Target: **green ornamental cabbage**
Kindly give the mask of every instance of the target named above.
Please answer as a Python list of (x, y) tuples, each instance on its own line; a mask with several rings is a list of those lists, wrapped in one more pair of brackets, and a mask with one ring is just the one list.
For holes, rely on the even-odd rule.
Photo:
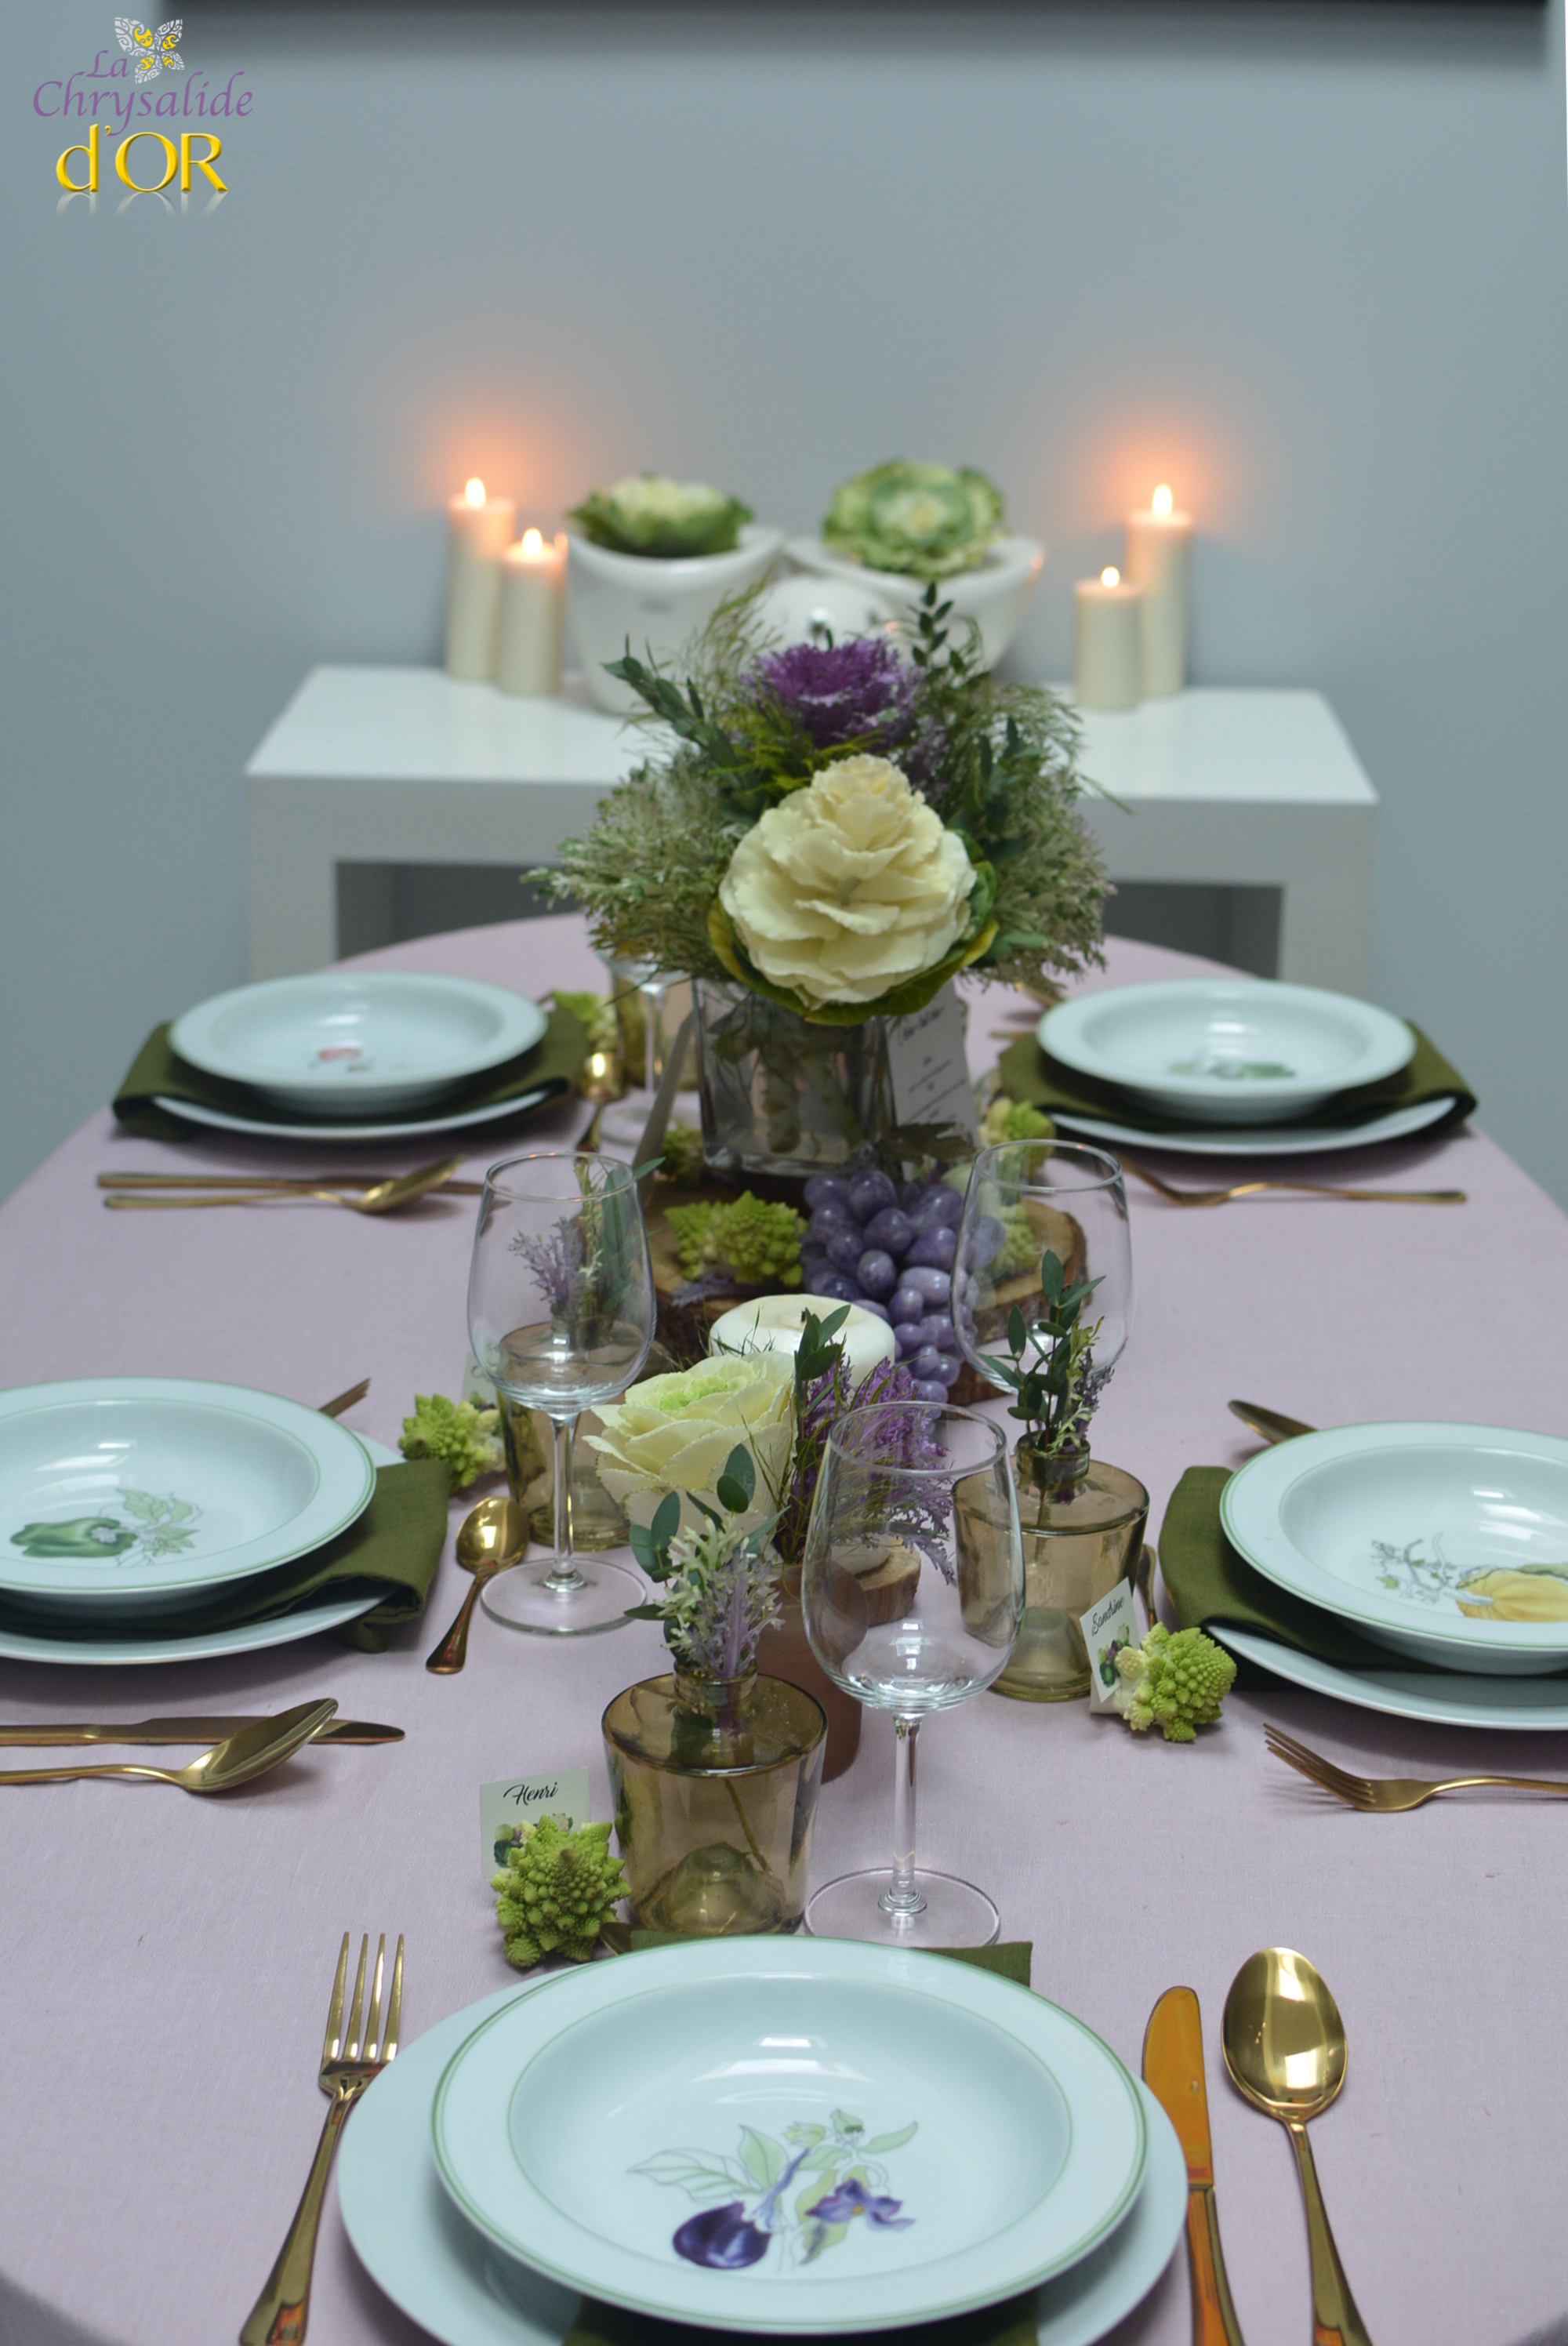
[(977, 568), (1002, 526), (1003, 495), (978, 470), (891, 460), (857, 476), (837, 489), (821, 529), (824, 542), (836, 552), (873, 569), (933, 580)]
[(661, 474), (629, 475), (606, 488), (596, 488), (568, 516), (594, 544), (628, 555), (663, 558), (694, 557), (731, 552), (737, 547), (740, 527), (753, 518), (751, 508), (719, 490), (705, 484), (682, 484)]

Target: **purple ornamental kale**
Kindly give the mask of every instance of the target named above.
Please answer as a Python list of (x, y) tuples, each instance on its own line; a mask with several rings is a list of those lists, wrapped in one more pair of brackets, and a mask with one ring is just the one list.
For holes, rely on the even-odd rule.
[(877, 752), (887, 753), (903, 743), (912, 729), (916, 679), (890, 641), (874, 637), (856, 638), (827, 647), (801, 643), (761, 657), (748, 678), (772, 693), (794, 714), (819, 747), (825, 749), (869, 735)]

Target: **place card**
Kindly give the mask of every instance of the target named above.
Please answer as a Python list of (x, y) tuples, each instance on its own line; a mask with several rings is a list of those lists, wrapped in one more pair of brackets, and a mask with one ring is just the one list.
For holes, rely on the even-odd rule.
[(964, 1010), (950, 984), (921, 1011), (890, 1024), (887, 1032), (887, 1050), (894, 1119), (897, 1126), (952, 1125), (975, 1137), (977, 1118), (972, 1084), (966, 1059)]
[(562, 1825), (575, 1829), (592, 1821), (589, 1770), (576, 1769), (507, 1780), (481, 1786), (482, 1864), (486, 1886), (496, 1871), (505, 1865), (509, 1847), (521, 1838), (520, 1826), (535, 1823), (546, 1814)]
[(1132, 1584), (1125, 1578), (1079, 1618), (1089, 1658), (1091, 1708), (1104, 1712), (1112, 1709), (1111, 1698), (1117, 1684), (1116, 1656), (1120, 1650), (1137, 1642)]

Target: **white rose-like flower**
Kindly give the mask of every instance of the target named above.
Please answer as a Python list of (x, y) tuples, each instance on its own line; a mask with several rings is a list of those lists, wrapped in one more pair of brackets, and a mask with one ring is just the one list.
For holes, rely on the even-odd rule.
[(962, 936), (976, 874), (962, 842), (915, 792), (901, 770), (886, 759), (860, 755), (833, 763), (762, 817), (738, 844), (719, 891), (720, 901), (757, 969), (775, 984), (791, 989), (811, 1008), (867, 1003), (935, 965)]
[(750, 1452), (757, 1472), (756, 1519), (770, 1515), (782, 1500), (794, 1439), (793, 1362), (789, 1355), (757, 1353), (712, 1359), (686, 1371), (653, 1377), (632, 1388), (620, 1402), (600, 1408), (603, 1433), (585, 1437), (597, 1454), (598, 1479), (636, 1521), (649, 1521), (659, 1496), (670, 1490), (712, 1494), (732, 1451), (739, 1443)]

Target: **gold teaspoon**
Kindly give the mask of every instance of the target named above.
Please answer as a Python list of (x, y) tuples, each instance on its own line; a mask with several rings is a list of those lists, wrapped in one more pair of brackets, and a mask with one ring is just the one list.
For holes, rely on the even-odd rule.
[(324, 1700), (290, 1709), (274, 1719), (262, 1719), (217, 1744), (182, 1770), (170, 1770), (128, 1762), (0, 1772), (0, 1784), (36, 1783), (89, 1777), (124, 1776), (151, 1778), (199, 1795), (228, 1790), (274, 1769), (316, 1734), (336, 1710), (336, 1700)]
[(426, 1669), (436, 1674), (453, 1674), (464, 1668), (470, 1621), (483, 1585), (502, 1570), (519, 1561), (526, 1550), (529, 1534), (528, 1516), (519, 1503), (510, 1497), (494, 1496), (476, 1504), (459, 1527), (455, 1545), (456, 1561), (475, 1576), (451, 1627), (426, 1661)]
[(1290, 1949), (1267, 1948), (1248, 1957), (1231, 1985), (1223, 2013), (1222, 2037), (1226, 2069), (1243, 2097), (1287, 2127), (1295, 2150), (1306, 2207), (1313, 2295), (1314, 2346), (1371, 2346), (1340, 2264), (1317, 2178), (1306, 2125), (1329, 2106), (1342, 2086), (1349, 2059), (1344, 2026), (1333, 1996), (1312, 1963)]

